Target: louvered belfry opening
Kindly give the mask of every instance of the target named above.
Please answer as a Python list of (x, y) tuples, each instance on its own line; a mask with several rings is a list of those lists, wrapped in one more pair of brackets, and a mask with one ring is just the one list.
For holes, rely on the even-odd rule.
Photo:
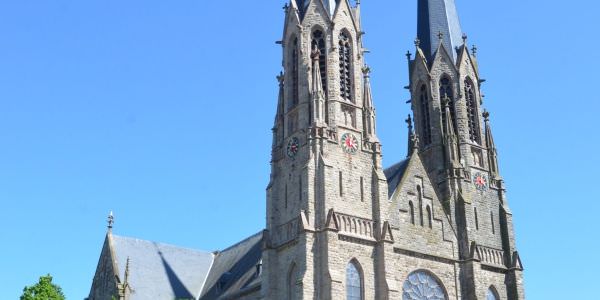
[(319, 66), (322, 84), (323, 89), (326, 95), (328, 90), (327, 85), (327, 60), (326, 45), (324, 37), (323, 31), (319, 30), (315, 30), (312, 35), (312, 39), (311, 48), (313, 49), (316, 47), (319, 51), (320, 55), (319, 56)]
[(477, 103), (475, 97), (474, 89), (472, 81), (468, 78), (465, 82), (465, 92), (467, 108), (468, 120), (469, 134), (471, 141), (478, 143), (476, 144), (481, 144), (481, 137), (479, 128), (478, 123), (479, 125), (478, 118)]
[(348, 101), (352, 101), (352, 67), (352, 52), (349, 35), (345, 32), (341, 32), (339, 40), (339, 62), (340, 84), (340, 95), (343, 99)]

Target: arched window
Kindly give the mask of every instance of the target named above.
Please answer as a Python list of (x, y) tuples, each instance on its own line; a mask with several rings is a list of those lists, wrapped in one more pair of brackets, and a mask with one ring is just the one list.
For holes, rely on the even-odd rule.
[(426, 271), (417, 271), (410, 274), (403, 284), (403, 300), (447, 300), (446, 292), (441, 282), (430, 273)]
[(342, 31), (339, 38), (339, 62), (340, 84), (340, 94), (342, 98), (348, 101), (352, 101), (352, 89), (353, 85), (352, 66), (353, 61), (352, 58), (352, 51), (351, 42), (348, 32)]
[(411, 224), (415, 225), (415, 215), (414, 206), (412, 201), (409, 201), (409, 207), (411, 220)]
[(427, 213), (428, 225), (431, 230), (432, 227), (432, 212), (430, 207), (429, 204), (426, 208)]
[(288, 274), (288, 284), (287, 288), (288, 300), (292, 300), (296, 299), (296, 280), (297, 282), (296, 265), (294, 264), (293, 263)]
[(294, 37), (291, 44), (292, 50), (291, 48), (291, 53), (290, 68), (292, 79), (292, 100), (291, 107), (296, 106), (299, 102), (299, 53), (298, 38)]
[(444, 100), (447, 96), (449, 100), (449, 106), (451, 122), (453, 126), (454, 132), (457, 133), (456, 118), (455, 114), (454, 95), (451, 82), (448, 77), (443, 77), (440, 81), (440, 100), (442, 104), (442, 118), (443, 124), (446, 124), (446, 118), (447, 118), (445, 110), (443, 107)]
[(418, 200), (419, 211), (420, 223), (421, 226), (424, 226), (423, 209), (422, 191), (420, 186), (417, 186)]
[(431, 128), (430, 121), (429, 104), (429, 100), (427, 92), (427, 87), (424, 83), (420, 89), (420, 94), (419, 98), (420, 98), (421, 121), (421, 125), (422, 137), (424, 145), (428, 145), (431, 144)]
[(362, 283), (362, 277), (357, 264), (354, 260), (347, 265), (346, 274), (346, 300), (363, 300)]
[(500, 300), (500, 298), (496, 290), (492, 285), (488, 290), (486, 296), (486, 300)]
[(468, 77), (465, 81), (465, 93), (467, 109), (468, 118), (469, 134), (471, 140), (481, 145), (481, 139), (479, 127), (479, 121), (477, 107), (477, 102), (475, 96), (474, 87), (472, 82)]
[(324, 36), (323, 31), (319, 30), (314, 30), (312, 36), (311, 49), (317, 48), (320, 52), (319, 61), (319, 65), (321, 76), (323, 90), (324, 90), (326, 95), (328, 90), (327, 87), (327, 60), (326, 45)]

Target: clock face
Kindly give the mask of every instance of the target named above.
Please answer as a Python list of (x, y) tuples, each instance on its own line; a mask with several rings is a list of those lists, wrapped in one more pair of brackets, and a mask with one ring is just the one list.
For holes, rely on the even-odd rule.
[(475, 173), (473, 177), (473, 181), (475, 185), (478, 190), (483, 191), (487, 190), (488, 186), (488, 180), (486, 176), (481, 173), (477, 172), (479, 173)]
[(288, 157), (292, 158), (295, 157), (299, 150), (299, 142), (298, 138), (294, 137), (295, 138), (290, 139), (287, 146), (287, 150), (286, 152), (288, 156)]
[(349, 133), (345, 133), (341, 138), (342, 149), (347, 153), (350, 154), (355, 154), (358, 150), (358, 140), (353, 134)]

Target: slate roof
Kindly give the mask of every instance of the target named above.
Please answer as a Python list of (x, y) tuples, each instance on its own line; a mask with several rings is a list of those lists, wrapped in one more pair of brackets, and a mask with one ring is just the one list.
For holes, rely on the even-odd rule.
[(228, 296), (243, 292), (257, 287), (260, 282), (260, 267), (261, 263), (263, 234), (261, 232), (250, 237), (216, 254), (213, 267), (208, 277), (202, 292), (200, 299), (205, 300), (216, 299), (220, 297), (227, 299)]
[[(322, 1), (326, 10), (329, 12), (329, 13), (331, 17), (334, 13), (337, 6), (337, 1), (339, 0), (314, 0), (317, 1)], [(304, 14), (305, 14), (309, 4), (311, 0), (296, 0), (296, 3), (299, 9), (300, 14), (301, 18), (304, 18)]]
[(431, 59), (437, 50), (440, 42), (438, 36), (439, 32), (443, 33), (443, 43), (445, 48), (455, 61), (457, 56), (456, 48), (462, 45), (462, 32), (456, 7), (455, 0), (418, 0), (418, 22), (417, 35), (420, 41), (420, 46), (429, 62), (433, 61)]
[(384, 170), (384, 173), (387, 179), (388, 185), (388, 197), (391, 198), (393, 193), (399, 184), (403, 177), (409, 162), (408, 158), (395, 164)]
[(253, 290), (260, 286), (260, 271), (262, 251), (262, 231), (220, 252), (209, 252), (183, 248), (176, 246), (110, 234), (113, 255), (118, 269), (119, 278), (124, 280), (128, 257), (130, 261), (129, 266), (128, 283), (131, 289), (129, 295), (131, 300), (165, 299), (200, 299), (204, 300), (222, 298), (226, 299), (228, 295), (232, 295)]
[(167, 299), (196, 299), (200, 293), (213, 261), (213, 253), (183, 248), (170, 245), (131, 238), (112, 235), (112, 244), (120, 278), (124, 279), (127, 259), (130, 258), (128, 282), (132, 290), (130, 296), (130, 300)]

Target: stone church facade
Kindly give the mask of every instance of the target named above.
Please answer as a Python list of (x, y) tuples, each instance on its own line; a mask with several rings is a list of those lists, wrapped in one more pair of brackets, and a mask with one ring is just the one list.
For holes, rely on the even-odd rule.
[(523, 269), (516, 247), (512, 219), (498, 165), (498, 157), (491, 130), (489, 113), (483, 109), (476, 49), (469, 50), (458, 19), (454, 0), (419, 0), (418, 32), (415, 54), (407, 54), (409, 61), (411, 104), (414, 118), (408, 117), (408, 157), (386, 169), (382, 167), (382, 147), (377, 136), (376, 113), (369, 80), (370, 71), (365, 62), (359, 1), (352, 6), (348, 0), (291, 0), (285, 7), (284, 35), (282, 41), (284, 71), (279, 76), (279, 96), (273, 131), (271, 180), (267, 188), (266, 230), (222, 251), (209, 253), (113, 235), (112, 230), (108, 232), (89, 296), (89, 300), (120, 299), (365, 299), (444, 300), (455, 299), (524, 300)]

